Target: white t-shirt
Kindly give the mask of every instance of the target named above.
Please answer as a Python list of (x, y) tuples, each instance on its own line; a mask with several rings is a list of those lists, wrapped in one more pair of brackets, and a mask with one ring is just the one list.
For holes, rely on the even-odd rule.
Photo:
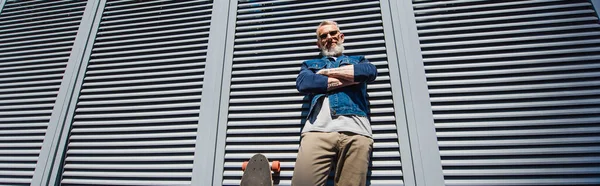
[(372, 138), (372, 130), (370, 124), (370, 122), (367, 117), (365, 117), (354, 115), (344, 116), (344, 115), (332, 117), (330, 109), (330, 105), (328, 97), (324, 96), (318, 100), (312, 113), (308, 118), (301, 133), (310, 132), (350, 132)]

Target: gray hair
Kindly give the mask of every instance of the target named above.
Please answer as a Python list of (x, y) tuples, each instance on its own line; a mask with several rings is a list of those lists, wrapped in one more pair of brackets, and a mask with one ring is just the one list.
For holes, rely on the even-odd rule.
[(341, 30), (337, 23), (338, 22), (327, 20), (323, 20), (325, 21), (322, 21), (319, 25), (316, 30), (317, 39), (319, 39), (318, 32), (319, 28), (326, 25), (333, 25), (337, 27), (340, 32), (341, 32)]

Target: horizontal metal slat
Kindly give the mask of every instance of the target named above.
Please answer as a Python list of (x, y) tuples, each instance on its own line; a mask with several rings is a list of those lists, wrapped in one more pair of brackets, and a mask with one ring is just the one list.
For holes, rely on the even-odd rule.
[[(300, 6), (323, 6), (324, 4), (328, 4), (332, 2), (328, 2), (321, 1), (311, 2), (302, 2), (290, 0), (280, 0), (270, 4), (270, 6), (261, 6), (257, 3), (262, 3), (260, 2), (253, 2), (249, 1), (247, 2), (252, 4), (243, 4), (246, 2), (238, 2), (238, 8), (237, 13), (241, 15), (244, 14), (254, 13), (261, 12), (265, 9), (273, 10), (284, 9), (296, 8)], [(341, 0), (337, 2), (350, 2), (352, 1), (346, 0)], [(287, 3), (285, 2), (293, 2), (293, 4)]]
[(540, 48), (559, 47), (563, 48), (576, 46), (581, 45), (600, 44), (600, 39), (587, 39), (585, 40), (575, 40), (564, 42), (547, 42), (535, 44), (520, 44), (504, 46), (479, 47), (475, 48), (468, 48), (449, 50), (422, 51), (422, 55), (436, 55), (447, 54), (445, 55), (452, 54), (466, 53), (485, 52), (489, 52), (498, 51), (498, 53), (504, 50), (535, 50)]
[[(203, 78), (203, 75), (200, 75), (203, 71), (195, 69), (179, 70), (162, 71), (154, 72), (150, 72), (146, 71), (149, 69), (139, 68), (134, 68), (130, 69), (127, 69), (127, 71), (124, 70), (119, 72), (123, 74), (113, 75), (96, 75), (92, 73), (89, 75), (95, 75), (86, 77), (86, 80), (97, 80), (95, 81), (102, 80), (122, 79), (129, 78), (138, 78), (151, 77), (164, 76), (184, 74), (200, 74), (198, 75), (192, 76), (194, 77)], [(132, 73), (134, 72), (141, 72), (139, 73)], [(129, 73), (123, 73), (124, 71)], [(203, 82), (199, 82), (200, 84)]]
[(78, 154), (95, 155), (104, 154), (102, 155), (117, 154), (157, 154), (180, 153), (193, 153), (194, 151), (194, 147), (190, 147), (186, 148), (139, 148), (117, 149), (70, 149), (66, 151), (68, 155), (72, 154), (74, 155)]
[[(0, 112), (0, 116), (3, 117), (25, 117), (28, 115), (40, 115), (45, 114), (50, 115), (52, 112), (53, 111), (49, 109), (47, 110), (37, 110), (13, 111), (4, 111)], [(23, 116), (24, 115), (26, 116)]]
[(574, 124), (572, 125), (591, 124), (597, 123), (599, 117), (578, 117), (576, 118), (560, 118), (544, 119), (516, 120), (517, 122), (514, 120), (502, 121), (479, 121), (477, 120), (465, 121), (457, 123), (436, 121), (436, 128), (444, 129), (445, 128), (483, 128), (491, 126), (498, 127), (516, 127), (539, 126), (544, 126), (565, 125)]
[(496, 59), (500, 59), (509, 57), (513, 58), (520, 57), (531, 57), (551, 55), (566, 54), (596, 52), (600, 51), (600, 47), (581, 47), (574, 49), (560, 49), (539, 51), (535, 51), (515, 52), (511, 53), (489, 54), (478, 55), (466, 56), (450, 57), (430, 58), (424, 59), (423, 62), (428, 63), (432, 63), (447, 62), (457, 60), (477, 60)]
[(552, 116), (565, 116), (572, 115), (591, 114), (595, 114), (600, 113), (600, 109), (594, 108), (566, 108), (562, 109), (543, 109), (528, 111), (508, 111), (500, 112), (496, 111), (473, 113), (464, 113), (442, 114), (435, 114), (433, 119), (471, 119), (494, 118), (502, 118), (525, 117), (529, 117)]
[(547, 156), (551, 154), (557, 154), (555, 155), (564, 154), (583, 154), (596, 153), (600, 152), (600, 148), (596, 148), (593, 146), (586, 147), (554, 147), (532, 148), (517, 148), (495, 149), (476, 149), (448, 150), (439, 151), (442, 156), (487, 156), (491, 155), (496, 156), (501, 156), (506, 155), (506, 156), (529, 155), (538, 155)]
[(575, 30), (589, 29), (600, 28), (600, 25), (590, 24), (583, 25), (576, 25), (560, 26), (540, 28), (525, 28), (509, 30), (499, 31), (484, 31), (473, 33), (446, 34), (441, 35), (421, 36), (419, 38), (420, 41), (427, 41), (447, 39), (459, 40), (467, 38), (482, 37), (506, 37), (506, 35), (517, 35), (517, 34), (521, 35), (537, 33), (552, 32), (567, 32)]
[[(40, 148), (42, 147), (42, 143), (41, 141), (37, 142), (24, 142), (28, 140), (17, 141), (19, 140), (15, 141), (10, 141), (7, 143), (0, 143), (0, 147), (5, 148), (9, 148), (13, 149), (18, 148)], [(45, 128), (42, 133), (41, 131), (41, 135), (44, 135), (46, 131)]]
[[(20, 27), (12, 29), (5, 29), (1, 31), (3, 32), (9, 33), (13, 32), (17, 32), (34, 30), (46, 28), (51, 27), (55, 28), (60, 27), (66, 27), (75, 25), (79, 25), (81, 17), (72, 17), (72, 18), (68, 20), (73, 20), (71, 21), (65, 21), (56, 23), (48, 24), (41, 24), (30, 26)], [(40, 37), (38, 36), (37, 36), (35, 37)]]
[(517, 185), (576, 185), (574, 184), (583, 185), (587, 185), (599, 183), (598, 182), (597, 178), (566, 178), (549, 178), (537, 179), (533, 178), (527, 179), (518, 178), (490, 179), (476, 179), (472, 180), (452, 179), (448, 179), (444, 181), (447, 186), (465, 186), (496, 185), (500, 186)]
[(0, 178), (0, 183), (11, 183), (9, 184), (15, 183), (30, 184), (32, 181), (32, 179), (28, 178)]
[[(136, 20), (130, 22), (144, 22), (139, 20), (143, 16), (145, 20), (149, 18), (147, 17), (152, 17), (157, 15), (164, 16), (171, 16), (184, 15), (191, 11), (188, 9), (194, 9), (193, 13), (209, 13), (213, 10), (209, 9), (202, 9), (205, 8), (210, 8), (213, 6), (209, 4), (203, 4), (195, 5), (190, 2), (188, 6), (176, 7), (169, 8), (169, 7), (161, 6), (159, 10), (143, 10), (151, 7), (143, 7), (122, 11), (121, 10), (122, 14), (118, 14), (114, 12), (104, 12), (102, 19), (107, 22), (114, 23), (110, 20), (117, 20), (121, 21), (132, 20)], [(168, 4), (170, 6), (177, 5), (175, 4)], [(128, 18), (133, 16), (134, 18)], [(137, 19), (136, 17), (141, 17)]]
[(596, 32), (578, 32), (576, 33), (563, 33), (547, 35), (542, 35), (517, 37), (503, 38), (493, 39), (477, 40), (463, 41), (465, 40), (460, 41), (452, 42), (454, 41), (446, 42), (442, 42), (434, 43), (426, 44), (428, 43), (421, 44), (421, 48), (425, 51), (429, 51), (428, 47), (429, 48), (434, 47), (448, 47), (455, 46), (463, 48), (462, 46), (487, 44), (502, 43), (508, 43), (524, 41), (554, 40), (582, 37), (588, 37), (599, 36), (600, 33)]
[[(57, 4), (66, 2), (65, 0), (61, 1), (54, 1), (46, 2), (39, 0), (37, 2), (35, 1), (13, 1), (8, 3), (4, 5), (4, 10), (15, 11), (19, 9), (27, 9), (31, 10), (32, 9), (31, 7), (46, 5), (47, 6), (53, 4)], [(31, 3), (35, 3), (36, 4), (31, 4)]]
[[(126, 11), (130, 10), (131, 9), (135, 9), (139, 7), (147, 7), (147, 5), (157, 3), (161, 4), (162, 6), (166, 5), (170, 5), (174, 2), (167, 0), (159, 0), (147, 2), (132, 2), (128, 0), (120, 0), (118, 1), (113, 1), (109, 2), (110, 7), (109, 5), (105, 8), (107, 12), (111, 12), (116, 10), (113, 9), (120, 9)], [(208, 4), (212, 3), (214, 1), (212, 0), (195, 0), (198, 2), (202, 2)], [(117, 5), (120, 3), (124, 3), (126, 4)], [(165, 3), (170, 3), (168, 4), (163, 4)]]
[(124, 155), (117, 157), (111, 157), (83, 156), (77, 155), (79, 156), (67, 156), (64, 162), (87, 162), (85, 163), (94, 162), (121, 162), (125, 163), (140, 162), (148, 163), (161, 162), (185, 161), (193, 161), (194, 158), (193, 155), (169, 155), (171, 156), (163, 155), (159, 155), (149, 154), (148, 156), (130, 155)]
[(581, 157), (573, 158), (569, 157), (565, 158), (545, 157), (541, 157), (537, 158), (521, 158), (517, 159), (513, 158), (507, 159), (479, 159), (457, 160), (442, 160), (442, 165), (445, 166), (499, 166), (506, 165), (504, 166), (525, 165), (546, 165), (550, 164), (554, 165), (575, 164), (596, 164), (600, 163), (600, 157)]
[[(60, 33), (59, 32), (60, 37), (56, 37), (57, 34), (53, 33), (48, 33), (50, 34), (45, 34), (40, 36), (47, 36), (42, 38), (37, 37), (41, 35), (27, 36), (22, 37), (24, 38), (11, 38), (16, 40), (12, 42), (4, 42), (0, 43), (0, 47), (4, 47), (19, 46), (26, 46), (26, 47), (41, 43), (50, 43), (69, 42), (73, 42), (74, 37), (71, 35), (63, 36), (61, 36), (66, 34)], [(67, 33), (77, 33), (74, 31), (70, 31), (72, 32), (64, 32)], [(8, 64), (1, 64), (2, 66), (6, 66)], [(7, 63), (12, 64), (11, 62), (7, 62)], [(29, 38), (35, 38), (33, 39), (27, 39)], [(51, 36), (53, 37), (48, 37)]]
[(460, 111), (471, 110), (494, 109), (511, 109), (524, 108), (547, 107), (574, 106), (594, 105), (599, 104), (600, 106), (600, 99), (586, 99), (580, 98), (582, 99), (558, 100), (534, 101), (513, 102), (507, 103), (495, 103), (473, 104), (466, 104), (446, 106), (432, 106), (432, 111)]
[(464, 96), (442, 97), (430, 97), (432, 103), (442, 102), (463, 101), (483, 101), (500, 100), (521, 99), (544, 98), (559, 98), (564, 97), (583, 96), (600, 95), (600, 91), (593, 89), (591, 90), (571, 90), (561, 91), (545, 92), (523, 93), (506, 94), (486, 95), (472, 95)]
[[(270, 12), (262, 12), (255, 14), (243, 14), (239, 12), (236, 17), (238, 22), (249, 19), (258, 19), (262, 20), (266, 17), (272, 17), (284, 15), (286, 17), (290, 17), (289, 15), (307, 14), (309, 15), (313, 12), (323, 12), (334, 7), (328, 6), (313, 6), (314, 8), (290, 9), (292, 10), (274, 10), (273, 7), (269, 7)], [(343, 1), (338, 1), (334, 8), (339, 9), (351, 9), (357, 7), (369, 5), (375, 5), (379, 8), (379, 2), (374, 1), (368, 2), (356, 2), (349, 4), (344, 4)], [(324, 2), (327, 3), (332, 3), (330, 2)]]
[(84, 5), (88, 2), (82, 1), (78, 2), (70, 3), (61, 3), (57, 5), (49, 6), (41, 6), (38, 8), (29, 9), (16, 11), (9, 11), (5, 8), (2, 13), (3, 14), (2, 18), (5, 19), (13, 19), (23, 17), (33, 17), (43, 15), (51, 15), (56, 13), (67, 12), (72, 12), (76, 10), (82, 9), (86, 6)]
[(115, 164), (68, 164), (63, 168), (72, 170), (75, 169), (80, 169), (103, 170), (129, 170), (134, 168), (137, 170), (147, 170), (151, 171), (156, 170), (169, 170), (188, 169), (192, 169), (192, 168), (191, 164), (178, 164), (172, 163), (174, 164), (157, 164), (143, 165), (139, 165)]
[[(514, 21), (532, 19), (536, 18), (553, 17), (558, 17), (562, 16), (566, 17), (576, 15), (581, 15), (593, 13), (593, 10), (580, 10), (576, 11), (554, 12), (549, 13), (523, 14), (511, 16), (494, 17), (482, 18), (475, 18), (460, 20), (442, 21), (438, 22), (426, 23), (417, 23), (417, 27), (425, 29), (428, 27), (443, 27), (447, 28), (451, 27), (455, 25), (466, 24), (464, 23), (474, 24), (479, 23), (483, 25), (486, 23), (502, 21)], [(485, 24), (488, 25), (490, 24)]]
[(110, 118), (132, 117), (153, 117), (164, 116), (162, 117), (177, 115), (194, 114), (198, 112), (197, 110), (191, 110), (187, 109), (189, 110), (183, 110), (161, 111), (145, 111), (147, 112), (138, 111), (130, 113), (118, 113), (96, 114), (85, 114), (79, 113), (73, 118), (77, 119)]
[[(464, 69), (475, 68), (496, 67), (513, 66), (524, 65), (543, 64), (566, 63), (582, 61), (592, 61), (600, 59), (600, 55), (586, 55), (584, 56), (571, 56), (565, 57), (543, 58), (532, 59), (518, 60), (506, 60), (494, 62), (471, 63), (455, 64), (444, 64), (442, 63), (434, 65), (435, 64), (427, 64), (425, 67), (426, 70), (441, 70), (450, 69), (456, 71)], [(434, 76), (439, 73), (427, 73), (427, 75)], [(460, 72), (463, 73), (478, 73), (475, 71), (471, 72), (467, 71), (468, 72)], [(495, 70), (491, 70), (490, 72), (495, 72)], [(537, 67), (543, 69), (545, 67)]]
[(32, 96), (39, 97), (46, 96), (50, 97), (54, 97), (57, 95), (58, 91), (59, 90), (54, 90), (56, 91), (35, 92), (29, 93), (16, 93), (2, 94), (0, 95), (0, 99), (18, 99), (24, 97), (34, 97)]
[[(35, 42), (40, 40), (45, 41), (49, 40), (53, 42), (74, 42), (71, 39), (62, 41), (60, 36), (65, 36), (68, 38), (74, 38), (77, 31), (78, 25), (72, 25), (70, 26), (54, 27), (50, 27), (39, 29), (35, 29), (27, 31), (21, 31), (10, 33), (1, 35), (7, 37), (3, 39), (3, 45), (19, 45), (21, 46), (27, 43), (33, 43), (38, 44), (41, 42)], [(45, 42), (41, 44), (51, 44), (51, 42)], [(32, 44), (24, 46), (28, 47)]]
[(559, 66), (539, 67), (531, 67), (521, 68), (517, 67), (508, 69), (490, 70), (481, 70), (473, 71), (457, 72), (458, 70), (454, 72), (444, 72), (440, 73), (436, 72), (432, 72), (427, 74), (427, 78), (440, 78), (457, 77), (480, 76), (499, 75), (514, 74), (533, 73), (546, 72), (561, 71), (584, 70), (591, 70), (600, 68), (600, 64), (577, 64), (573, 65), (563, 65)]
[(27, 104), (12, 104), (2, 105), (0, 106), (0, 110), (22, 110), (39, 109), (41, 108), (52, 109), (54, 105), (53, 103), (29, 103)]
[(189, 101), (202, 99), (200, 95), (192, 95), (190, 96), (176, 96), (164, 97), (148, 98), (128, 99), (106, 100), (91, 101), (85, 100), (78, 102), (78, 107), (94, 106), (111, 105), (125, 104), (146, 103), (159, 102), (172, 101), (174, 102), (179, 101)]
[(13, 60), (18, 60), (24, 58), (30, 58), (34, 57), (39, 58), (49, 57), (62, 56), (69, 56), (70, 52), (71, 51), (61, 51), (57, 52), (55, 51), (51, 53), (47, 52), (42, 54), (29, 55), (21, 56), (1, 57), (0, 56), (0, 60), (4, 60), (8, 61)]
[[(109, 133), (120, 132), (139, 131), (137, 132), (148, 131), (163, 131), (174, 130), (178, 131), (185, 130), (193, 130), (197, 128), (199, 124), (185, 124), (171, 125), (167, 123), (163, 123), (164, 125), (153, 126), (153, 125), (148, 126), (142, 125), (144, 124), (153, 124), (151, 123), (143, 123), (137, 127), (132, 123), (128, 123), (135, 126), (116, 126), (104, 125), (98, 124), (100, 125), (93, 125), (83, 128), (75, 128), (70, 131), (73, 133), (97, 133), (104, 132)], [(178, 117), (177, 122), (187, 122), (194, 121), (190, 119), (182, 120)], [(81, 123), (76, 123), (80, 126), (81, 126)], [(77, 143), (75, 144), (70, 144), (72, 145), (81, 144)], [(115, 143), (120, 144), (121, 142)], [(70, 142), (73, 143), (75, 142)]]
[(199, 55), (197, 54), (201, 52), (199, 51), (184, 51), (182, 52), (175, 52), (163, 53), (155, 54), (143, 55), (133, 56), (114, 58), (93, 59), (89, 59), (91, 64), (96, 63), (103, 63), (107, 62), (109, 63), (117, 61), (136, 61), (149, 60), (159, 58), (164, 58), (181, 56), (188, 55)]
[[(157, 16), (145, 17), (138, 17), (121, 19), (111, 20), (104, 20), (100, 23), (102, 27), (108, 29), (112, 27), (104, 27), (107, 26), (112, 26), (116, 25), (125, 24), (129, 27), (136, 25), (140, 25), (143, 24), (147, 25), (151, 23), (154, 24), (162, 23), (163, 24), (167, 22), (178, 22), (183, 19), (189, 20), (189, 18), (193, 15), (194, 19), (206, 19), (211, 17), (210, 12), (213, 10), (201, 10), (197, 12), (183, 12), (171, 14), (166, 14)], [(176, 17), (173, 19), (159, 19), (161, 17)], [(160, 20), (154, 21), (149, 21), (152, 20), (156, 20), (156, 18)], [(185, 18), (179, 18), (183, 16)], [(134, 24), (128, 24), (132, 22)]]
[[(533, 139), (506, 139), (502, 140), (496, 139), (488, 139), (490, 140), (479, 139), (476, 141), (447, 140), (443, 138), (438, 138), (438, 143), (440, 147), (463, 147), (467, 148), (488, 147), (507, 146), (514, 147), (525, 146), (548, 145), (569, 145), (592, 144), (598, 144), (600, 141), (600, 139), (596, 137), (573, 137), (551, 138), (546, 138), (540, 137)], [(491, 135), (488, 137), (492, 137)]]
[[(589, 6), (589, 3), (578, 3), (576, 4), (566, 4), (546, 6), (537, 6), (521, 8), (506, 8), (494, 10), (482, 11), (472, 11), (461, 13), (442, 14), (420, 15), (416, 17), (416, 21), (418, 22), (435, 20), (436, 19), (447, 19), (459, 17), (477, 16), (493, 14), (504, 14), (540, 10), (556, 9), (567, 8), (579, 7), (584, 6)], [(548, 3), (554, 1), (543, 1), (545, 2), (537, 1), (518, 1), (516, 2), (509, 2), (503, 3), (503, 2), (491, 4), (468, 6), (457, 8), (454, 7), (450, 8), (446, 8), (440, 7), (432, 9), (424, 10), (418, 10), (414, 12), (417, 14), (421, 14), (437, 12), (442, 12), (447, 13), (447, 11), (470, 10), (473, 8), (496, 8), (499, 6), (531, 5), (539, 3)], [(559, 2), (558, 0), (553, 2)]]
[[(92, 91), (95, 90), (91, 87), (98, 86), (105, 86), (112, 85), (110, 86), (127, 85), (134, 85), (148, 83), (164, 83), (177, 82), (189, 80), (196, 80), (201, 79), (205, 76), (199, 75), (190, 75), (190, 76), (168, 77), (147, 78), (132, 80), (122, 80), (114, 81), (96, 82), (98, 83), (90, 82), (83, 85), (85, 87), (90, 87), (85, 89), (88, 91)], [(200, 86), (203, 82), (199, 82)], [(118, 89), (120, 88), (118, 87), (112, 87)], [(125, 87), (128, 88), (134, 88), (132, 87)]]
[(65, 177), (61, 179), (61, 184), (67, 185), (71, 185), (71, 184), (75, 185), (88, 184), (92, 185), (96, 184), (109, 185), (175, 185), (181, 186), (186, 185), (190, 185), (192, 181), (185, 181), (171, 180), (167, 181), (155, 180), (141, 180), (143, 179), (128, 180), (118, 179), (110, 180), (102, 178), (96, 179), (91, 178), (69, 177)]
[(176, 103), (154, 104), (150, 105), (132, 106), (116, 106), (102, 107), (78, 108), (77, 107), (76, 112), (93, 112), (120, 111), (124, 111), (143, 110), (147, 110), (152, 109), (150, 110), (163, 109), (185, 108), (188, 107), (198, 107), (199, 109), (199, 100), (200, 102), (199, 98), (197, 102)]
[(160, 47), (163, 46), (182, 45), (186, 45), (186, 46), (191, 43), (205, 42), (209, 41), (205, 38), (199, 37), (201, 38), (195, 38), (183, 40), (170, 41), (158, 42), (153, 42), (136, 44), (128, 45), (124, 45), (109, 47), (97, 47), (93, 49), (94, 53), (113, 50), (127, 50), (143, 48), (159, 48), (164, 50), (170, 48), (168, 47)]
[(438, 130), (436, 134), (437, 134), (438, 138), (463, 137), (475, 137), (498, 136), (525, 136), (548, 135), (556, 135), (567, 134), (571, 135), (582, 134), (591, 134), (600, 132), (600, 127), (589, 126), (591, 127), (572, 127), (564, 128), (566, 127), (556, 128), (530, 129), (503, 130), (492, 130), (470, 131), (448, 131)]
[(0, 154), (5, 155), (39, 155), (40, 150), (28, 150), (16, 149), (12, 149), (8, 150), (0, 149)]
[[(122, 140), (145, 139), (154, 139), (154, 140), (162, 138), (174, 138), (191, 137), (195, 138), (196, 132), (167, 132), (159, 133), (137, 134), (122, 134), (116, 135), (112, 134), (96, 135), (75, 135), (70, 137), (70, 139), (75, 140), (100, 140), (104, 139), (115, 140)], [(191, 150), (192, 153), (194, 148), (173, 148), (174, 150), (183, 152), (187, 152)], [(116, 151), (122, 151), (122, 148), (114, 151), (106, 151), (106, 153), (120, 153)], [(83, 153), (87, 150), (81, 151), (72, 151), (71, 153), (79, 152)], [(132, 149), (132, 153), (133, 152), (138, 149)], [(96, 153), (103, 153), (102, 150)], [(160, 153), (160, 151), (151, 151), (154, 152)]]
[[(202, 43), (200, 44), (189, 44), (181, 46), (161, 47), (156, 47), (144, 49), (127, 50), (125, 49), (121, 51), (107, 52), (97, 52), (91, 55), (93, 57), (119, 56), (126, 55), (134, 55), (137, 57), (143, 57), (145, 53), (152, 53), (170, 51), (178, 49), (181, 50), (187, 50), (201, 48), (207, 47), (208, 43)], [(203, 52), (207, 52), (204, 50), (200, 50), (197, 52)]]
[[(579, 17), (577, 18), (556, 19), (537, 21), (517, 22), (511, 23), (497, 24), (487, 25), (469, 26), (465, 26), (449, 28), (429, 29), (425, 29), (421, 31), (417, 31), (419, 35), (424, 34), (438, 34), (446, 32), (472, 31), (480, 29), (505, 28), (513, 27), (530, 26), (550, 24), (561, 24), (577, 22), (590, 21), (594, 21), (598, 19), (594, 17)], [(591, 13), (593, 12), (588, 12)]]
[(580, 175), (591, 174), (595, 174), (600, 173), (600, 170), (596, 168), (588, 167), (575, 168), (567, 167), (563, 167), (559, 168), (546, 168), (542, 169), (536, 168), (521, 169), (517, 168), (509, 169), (495, 169), (487, 170), (483, 169), (449, 170), (443, 170), (445, 176), (504, 176), (541, 175), (568, 175), (573, 174)]
[[(136, 12), (155, 9), (157, 8), (160, 9), (169, 9), (165, 7), (174, 7), (191, 4), (196, 3), (198, 2), (196, 1), (187, 1), (183, 2), (178, 2), (166, 4), (162, 4), (147, 6), (141, 6), (145, 4), (141, 3), (134, 3), (124, 4), (127, 6), (131, 6), (131, 8), (126, 9), (114, 10), (110, 10), (116, 7), (123, 7), (121, 6), (112, 6), (107, 7), (104, 13), (107, 16), (102, 16), (108, 18), (112, 15), (117, 15), (120, 13), (127, 13)], [(211, 4), (204, 4), (201, 6), (205, 7), (209, 7), (209, 8), (213, 5)]]
[[(206, 57), (204, 56), (182, 57), (173, 56), (172, 58), (164, 59), (135, 60), (133, 61), (114, 63), (108, 63), (100, 64), (102, 63), (90, 64), (88, 67), (89, 70), (85, 73), (88, 74), (109, 73), (122, 72), (128, 71), (132, 68), (131, 66), (150, 66), (148, 67), (132, 67), (138, 69), (152, 69), (158, 67), (151, 67), (158, 64), (171, 64), (183, 61), (195, 61), (195, 65), (205, 65), (205, 61)], [(203, 69), (199, 69), (199, 71), (203, 71)]]
[(520, 82), (537, 81), (560, 80), (576, 79), (585, 78), (589, 78), (593, 79), (600, 76), (597, 72), (580, 73), (576, 73), (572, 73), (564, 74), (544, 75), (538, 75), (524, 76), (512, 77), (488, 78), (480, 78), (482, 79), (473, 78), (462, 80), (446, 80), (432, 81), (428, 82), (428, 85), (433, 88), (433, 86), (463, 85), (475, 85), (479, 84), (502, 83), (509, 83)]
[[(59, 17), (48, 19), (42, 19), (41, 17), (37, 17), (36, 16), (34, 20), (26, 21), (22, 21), (10, 24), (2, 24), (0, 28), (4, 32), (14, 32), (17, 30), (22, 30), (23, 27), (27, 28), (31, 25), (35, 26), (42, 25), (55, 25), (56, 23), (67, 22), (70, 20), (80, 20), (83, 14), (83, 10), (81, 11), (73, 12), (69, 12), (67, 17)], [(3, 29), (6, 28), (17, 27), (15, 26), (22, 27), (15, 30), (16, 29)]]
[(91, 148), (95, 147), (98, 148), (119, 147), (123, 147), (127, 146), (134, 147), (143, 147), (150, 146), (148, 147), (159, 146), (168, 146), (195, 145), (195, 139), (191, 139), (189, 140), (171, 140), (149, 141), (143, 141), (115, 142), (70, 142), (69, 145), (71, 147), (78, 147), (82, 148), (87, 147)]
[(147, 85), (132, 85), (107, 88), (88, 88), (81, 91), (81, 93), (89, 93), (94, 94), (108, 92), (108, 93), (126, 91), (136, 91), (140, 92), (145, 91), (160, 90), (169, 89), (173, 89), (185, 87), (201, 87), (203, 83), (203, 82), (199, 81), (198, 82), (176, 83), (161, 84)]
[(447, 1), (432, 1), (426, 2), (428, 1), (418, 3), (414, 3), (413, 8), (416, 9), (435, 8), (436, 8), (440, 5), (444, 5), (449, 4), (457, 6), (460, 6), (461, 4), (465, 4), (477, 2), (484, 2), (487, 0), (451, 0)]
[(94, 99), (98, 98), (102, 99), (113, 98), (120, 98), (143, 97), (154, 97), (172, 95), (178, 95), (190, 93), (197, 93), (202, 92), (202, 88), (195, 88), (197, 89), (175, 90), (158, 90), (150, 92), (143, 92), (121, 93), (108, 93), (96, 95), (82, 95), (78, 98), (83, 100), (88, 99)]
[(236, 21), (236, 24), (241, 26), (254, 24), (257, 22), (265, 22), (284, 21), (292, 19), (302, 19), (306, 20), (315, 19), (315, 17), (325, 17), (329, 16), (329, 17), (342, 15), (345, 14), (354, 14), (354, 15), (362, 13), (366, 13), (370, 12), (379, 11), (380, 9), (379, 7), (376, 7), (372, 8), (364, 8), (356, 10), (349, 10), (332, 12), (320, 13), (308, 14), (302, 15), (290, 16), (271, 18), (265, 18), (253, 20), (240, 20)]

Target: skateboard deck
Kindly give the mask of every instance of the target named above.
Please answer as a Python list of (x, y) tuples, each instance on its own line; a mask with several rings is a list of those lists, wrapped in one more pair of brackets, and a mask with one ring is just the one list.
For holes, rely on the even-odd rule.
[(244, 172), (242, 177), (240, 186), (272, 186), (273, 184), (271, 170), (277, 173), (280, 169), (278, 160), (273, 162), (273, 168), (269, 164), (269, 160), (264, 155), (260, 154), (255, 154), (248, 162), (244, 162), (242, 169)]

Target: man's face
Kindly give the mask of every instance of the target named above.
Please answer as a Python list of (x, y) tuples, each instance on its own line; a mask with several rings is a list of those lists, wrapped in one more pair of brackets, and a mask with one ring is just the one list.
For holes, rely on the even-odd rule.
[(340, 32), (338, 27), (334, 25), (326, 25), (319, 27), (317, 34), (318, 38), (317, 44), (319, 48), (319, 49), (326, 50), (332, 50), (337, 46), (342, 44), (344, 40), (344, 35)]

